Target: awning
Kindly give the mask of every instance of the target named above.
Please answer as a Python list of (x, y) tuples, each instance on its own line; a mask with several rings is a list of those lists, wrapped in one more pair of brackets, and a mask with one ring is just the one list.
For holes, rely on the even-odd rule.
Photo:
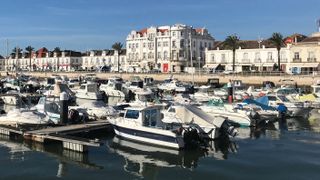
[(289, 67), (311, 67), (315, 68), (319, 67), (320, 63), (291, 63), (290, 62)]
[(221, 64), (206, 64), (202, 67), (205, 68), (210, 68), (215, 69)]

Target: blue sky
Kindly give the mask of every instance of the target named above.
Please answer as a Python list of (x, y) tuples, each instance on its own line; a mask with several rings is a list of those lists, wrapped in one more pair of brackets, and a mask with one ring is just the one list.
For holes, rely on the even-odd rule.
[(93, 49), (105, 49), (110, 48), (113, 43), (117, 41), (125, 43), (125, 38), (131, 30), (138, 30), (148, 26), (171, 25), (177, 23), (181, 23), (191, 25), (195, 27), (206, 27), (213, 36), (218, 40), (222, 40), (228, 35), (236, 33), (242, 39), (258, 39), (259, 36), (266, 39), (274, 32), (280, 32), (284, 35), (289, 35), (293, 33), (300, 33), (308, 35), (316, 30), (316, 19), (320, 18), (319, 8), (320, 4), (320, 0), (205, 0), (162, 0), (160, 1), (150, 0), (40, 0), (2, 0), (0, 8), (0, 54), (5, 55), (6, 50), (5, 39), (9, 39), (9, 52), (14, 46), (25, 47), (28, 45), (38, 48), (45, 46), (51, 49), (58, 46), (62, 49), (72, 49), (81, 51)]

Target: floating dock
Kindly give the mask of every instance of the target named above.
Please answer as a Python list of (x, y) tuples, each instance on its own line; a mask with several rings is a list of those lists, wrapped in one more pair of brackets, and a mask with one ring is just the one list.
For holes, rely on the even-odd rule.
[(79, 152), (86, 152), (88, 146), (97, 147), (101, 146), (102, 142), (98, 139), (88, 139), (75, 136), (71, 135), (74, 134), (84, 132), (88, 132), (98, 130), (104, 130), (108, 129), (111, 125), (108, 121), (95, 121), (91, 122), (82, 124), (75, 124), (63, 126), (55, 127), (51, 127), (35, 130), (25, 131), (27, 130), (22, 130), (18, 128), (10, 126), (6, 126), (0, 125), (0, 134), (8, 135), (9, 136), (14, 134), (23, 136), (26, 139), (32, 140), (38, 142), (44, 143), (48, 141), (57, 141), (62, 142), (63, 148)]

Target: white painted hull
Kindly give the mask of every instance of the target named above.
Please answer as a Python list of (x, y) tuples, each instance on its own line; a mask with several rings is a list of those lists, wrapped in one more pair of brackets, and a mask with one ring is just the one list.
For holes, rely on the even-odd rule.
[(15, 106), (19, 104), (19, 98), (16, 97), (18, 96), (2, 96), (1, 99), (3, 100), (4, 104), (9, 105), (14, 105)]
[(89, 93), (77, 92), (76, 95), (77, 98), (86, 99), (94, 100), (98, 100), (103, 99), (103, 94), (101, 93)]
[[(132, 140), (154, 145), (166, 147), (176, 149), (180, 149), (184, 148), (184, 145), (183, 138), (184, 137), (175, 135), (173, 132), (167, 130), (155, 129), (156, 128), (140, 127), (136, 126), (136, 127), (129, 126), (125, 126), (118, 123), (114, 124), (114, 128), (116, 135), (125, 138)], [(161, 140), (162, 139), (168, 139), (175, 140), (173, 141)]]
[(105, 92), (108, 97), (119, 97), (124, 98), (125, 96), (125, 95), (122, 91), (114, 90), (109, 90), (105, 91)]

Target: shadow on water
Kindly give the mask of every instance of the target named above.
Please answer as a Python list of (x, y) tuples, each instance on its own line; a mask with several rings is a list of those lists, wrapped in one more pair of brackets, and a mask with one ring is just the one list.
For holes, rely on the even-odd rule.
[(11, 160), (15, 160), (24, 161), (25, 157), (29, 151), (34, 151), (44, 153), (58, 160), (59, 163), (57, 168), (57, 172), (56, 177), (62, 177), (65, 175), (66, 171), (68, 165), (75, 165), (87, 169), (94, 169), (96, 170), (103, 169), (103, 167), (90, 162), (89, 159), (88, 153), (81, 153), (64, 149), (62, 148), (60, 144), (54, 143), (46, 144), (38, 143), (30, 141), (26, 141), (21, 138), (22, 137), (0, 135), (0, 146), (8, 148), (8, 152)]
[(124, 158), (125, 162), (123, 166), (123, 170), (129, 173), (139, 177), (152, 177), (157, 174), (157, 169), (170, 167), (171, 168), (180, 168), (192, 170), (198, 167), (199, 160), (204, 157), (212, 157), (217, 160), (222, 160), (227, 159), (228, 153), (237, 151), (233, 149), (236, 147), (234, 142), (224, 140), (218, 141), (213, 141), (209, 150), (198, 149), (196, 150), (178, 150), (170, 149), (148, 145), (137, 142), (132, 141), (121, 138), (115, 136), (112, 140), (109, 141), (107, 145), (110, 152), (115, 153)]

